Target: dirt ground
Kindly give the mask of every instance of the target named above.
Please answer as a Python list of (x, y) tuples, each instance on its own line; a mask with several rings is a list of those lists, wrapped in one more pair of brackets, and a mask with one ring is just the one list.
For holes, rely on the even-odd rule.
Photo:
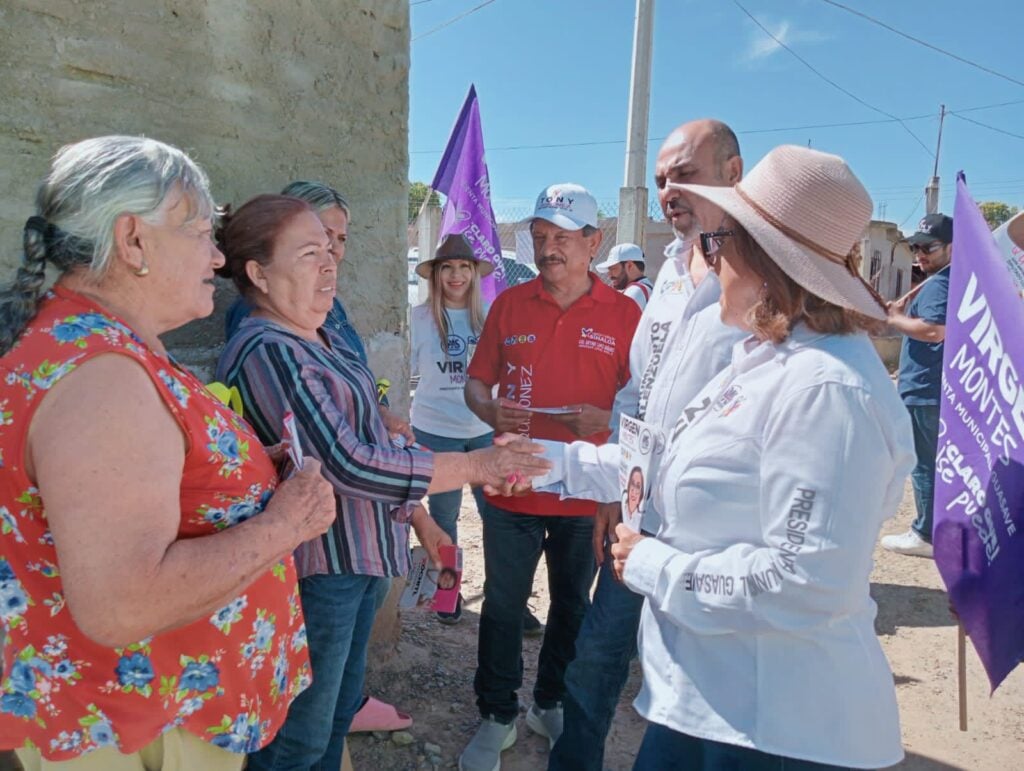
[[(876, 629), (895, 675), (906, 758), (897, 768), (917, 771), (927, 769), (1024, 769), (1024, 667), (1017, 668), (992, 697), (981, 664), (968, 643), (968, 732), (958, 731), (956, 659), (956, 628), (950, 616), (940, 578), (932, 561), (889, 554), (878, 548), (871, 592), (879, 606)], [(425, 610), (405, 613), (399, 655), (369, 675), (368, 691), (412, 714), (415, 721), (405, 736), (361, 734), (350, 738), (355, 771), (455, 768), (457, 757), (479, 723), (472, 688), (476, 657), (476, 635), (482, 597), (483, 559), (480, 521), (467, 490), (460, 522), (460, 541), (465, 554), (464, 589), (466, 604), (463, 622), (455, 627), (442, 626)], [(639, 668), (635, 662), (608, 739), (604, 765), (614, 771), (630, 769), (645, 726), (630, 705), (640, 686)], [(521, 718), (517, 744), (501, 756), (503, 771), (529, 771), (546, 768), (547, 741), (531, 733)], [(525, 684), (519, 698), (529, 706), (540, 639), (524, 640)], [(913, 519), (913, 503), (909, 485), (897, 516), (882, 533), (903, 532)], [(542, 621), (547, 609), (545, 569), (541, 564), (536, 577), (532, 604)]]

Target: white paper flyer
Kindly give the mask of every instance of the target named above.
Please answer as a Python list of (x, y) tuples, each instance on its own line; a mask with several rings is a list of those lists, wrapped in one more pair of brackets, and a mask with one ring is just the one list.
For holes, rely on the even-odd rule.
[(635, 531), (640, 532), (644, 513), (650, 504), (651, 489), (665, 446), (664, 431), (659, 427), (624, 414), (620, 418), (619, 444), (620, 448), (619, 483), (622, 505), (622, 522)]

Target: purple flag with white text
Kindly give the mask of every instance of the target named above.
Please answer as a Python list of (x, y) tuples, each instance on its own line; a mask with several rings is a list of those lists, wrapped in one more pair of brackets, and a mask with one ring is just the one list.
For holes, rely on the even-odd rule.
[(501, 247), (490, 198), (490, 182), (484, 154), (484, 147), (478, 104), (475, 87), (471, 85), (448, 142), (431, 187), (445, 194), (447, 198), (443, 211), (440, 238), (451, 233), (462, 233), (471, 244), (477, 257), (495, 265), (493, 273), (482, 280), (481, 286), (484, 299), (490, 301), (507, 287), (501, 256)]
[(993, 691), (1024, 657), (1024, 308), (1003, 258), (961, 174), (958, 178), (954, 220), (954, 237), (945, 333), (942, 405), (936, 466), (934, 544), (935, 559), (954, 606), (986, 670)]

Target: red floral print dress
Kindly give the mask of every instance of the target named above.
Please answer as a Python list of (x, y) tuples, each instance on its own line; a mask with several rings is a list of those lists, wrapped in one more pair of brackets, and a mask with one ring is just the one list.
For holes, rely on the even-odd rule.
[(37, 315), (11, 352), (0, 358), (0, 622), (4, 627), (0, 678), (0, 749), (34, 745), (46, 759), (68, 760), (102, 746), (113, 746), (125, 753), (134, 753), (164, 732), (178, 726), (215, 745), (236, 753), (252, 752), (269, 742), (283, 721), (291, 700), (312, 682), (292, 557), (284, 558), (223, 608), (186, 626), (119, 648), (106, 648), (86, 638), (67, 611), (55, 547), (47, 523), (45, 502), (23, 469), (24, 445), (31, 418), (50, 388), (91, 357), (114, 352), (131, 357), (144, 368), (188, 440), (180, 493), (179, 539), (211, 535), (261, 513), (276, 484), (275, 469), (249, 426), (217, 401), (193, 375), (148, 348), (127, 326), (82, 296), (58, 287), (45, 298)]

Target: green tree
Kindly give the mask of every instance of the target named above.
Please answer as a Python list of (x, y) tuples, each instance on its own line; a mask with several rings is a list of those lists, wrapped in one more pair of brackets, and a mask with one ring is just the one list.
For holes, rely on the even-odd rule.
[(987, 201), (979, 204), (979, 208), (991, 230), (994, 230), (1019, 212), (1018, 207), (1009, 205), (1003, 202), (993, 201)]
[(429, 192), (431, 204), (441, 206), (440, 197), (436, 191), (431, 191), (429, 187), (426, 183), (419, 181), (410, 182), (409, 191), (409, 220), (411, 221), (416, 218), (423, 203)]

